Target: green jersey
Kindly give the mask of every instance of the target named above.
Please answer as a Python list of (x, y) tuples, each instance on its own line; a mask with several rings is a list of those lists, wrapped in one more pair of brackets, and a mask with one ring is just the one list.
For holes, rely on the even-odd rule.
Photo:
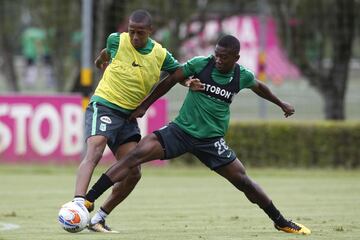
[[(199, 138), (207, 138), (224, 136), (228, 128), (230, 116), (230, 103), (215, 98), (198, 91), (192, 91), (190, 88), (178, 115), (173, 122), (178, 125), (182, 130), (194, 137)], [(186, 62), (183, 66), (183, 71), (185, 76), (188, 77), (199, 74), (207, 65), (213, 56), (207, 57), (196, 57)], [(250, 88), (256, 84), (254, 73), (246, 68), (240, 65), (239, 89)], [(225, 74), (221, 73), (215, 67), (212, 69), (211, 76), (212, 80), (218, 84), (223, 85), (229, 84), (233, 79), (234, 73), (234, 69), (228, 73)]]
[(43, 30), (39, 28), (34, 27), (30, 27), (25, 30), (22, 36), (22, 47), (23, 55), (28, 59), (34, 60), (35, 61), (39, 56), (43, 54), (41, 51), (45, 44), (44, 43), (46, 39), (46, 32)]

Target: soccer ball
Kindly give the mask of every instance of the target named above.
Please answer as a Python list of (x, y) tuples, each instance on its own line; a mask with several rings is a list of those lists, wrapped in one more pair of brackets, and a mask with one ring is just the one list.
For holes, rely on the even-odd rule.
[(73, 233), (79, 232), (83, 230), (87, 225), (90, 219), (90, 216), (88, 211), (85, 206), (80, 206), (82, 205), (77, 203), (71, 202), (67, 202), (69, 203), (64, 204), (61, 208), (58, 215), (58, 220), (62, 228), (67, 231)]

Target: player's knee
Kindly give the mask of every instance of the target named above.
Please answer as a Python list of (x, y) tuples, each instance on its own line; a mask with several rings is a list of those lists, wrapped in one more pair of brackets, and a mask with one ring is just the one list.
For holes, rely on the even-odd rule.
[(83, 160), (84, 163), (88, 164), (97, 165), (99, 161), (102, 157), (102, 151), (98, 150), (99, 149), (95, 149), (92, 151), (87, 153), (84, 159)]
[(140, 166), (136, 166), (136, 167), (131, 168), (130, 172), (128, 176), (128, 181), (129, 181), (135, 184), (140, 180), (142, 175), (141, 172), (141, 168)]
[(133, 167), (140, 165), (142, 161), (145, 157), (147, 153), (145, 149), (141, 147), (137, 147), (130, 153), (128, 158), (127, 160), (130, 166)]
[(96, 146), (93, 152), (94, 158), (94, 159), (98, 159), (102, 158), (103, 152), (103, 148), (99, 146)]
[(90, 164), (92, 164), (97, 165), (97, 164), (102, 157), (104, 149), (104, 148), (105, 147), (100, 144), (90, 144), (92, 145), (88, 145), (88, 147), (85, 158), (84, 157), (83, 162)]
[(245, 174), (247, 173), (241, 173), (237, 175), (234, 181), (234, 183), (238, 189), (240, 189), (242, 191), (246, 191), (251, 185), (251, 179)]

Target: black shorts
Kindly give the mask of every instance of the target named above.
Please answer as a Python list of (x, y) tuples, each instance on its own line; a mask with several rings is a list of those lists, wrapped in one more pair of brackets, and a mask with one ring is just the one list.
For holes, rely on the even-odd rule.
[(193, 154), (204, 164), (211, 169), (215, 170), (232, 162), (236, 159), (236, 155), (233, 150), (228, 147), (223, 137), (217, 137), (204, 139), (200, 139), (193, 137), (185, 132), (181, 129), (174, 123), (169, 123), (168, 125), (156, 131), (154, 133), (158, 138), (164, 150), (164, 159), (169, 159), (177, 157), (185, 153), (189, 152)]
[(113, 109), (96, 102), (91, 102), (88, 106), (86, 110), (85, 117), (85, 139), (89, 138), (90, 136), (99, 135), (105, 136), (107, 139), (107, 143), (109, 147), (114, 154), (119, 146), (125, 143), (134, 141), (139, 142), (141, 138), (140, 130), (136, 121), (132, 122), (127, 121), (128, 116), (124, 113), (118, 110)]

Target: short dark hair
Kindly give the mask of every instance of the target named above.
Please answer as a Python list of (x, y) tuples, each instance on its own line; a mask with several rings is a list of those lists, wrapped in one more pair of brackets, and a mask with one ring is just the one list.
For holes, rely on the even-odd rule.
[(152, 24), (152, 18), (149, 12), (145, 10), (141, 9), (140, 9), (133, 11), (130, 16), (129, 19), (130, 20), (137, 23), (145, 23), (149, 26), (153, 25)]
[(235, 37), (231, 35), (226, 35), (222, 37), (221, 37), (218, 42), (217, 45), (218, 45), (225, 48), (231, 49), (234, 53), (239, 54), (240, 48), (240, 44), (239, 40)]

